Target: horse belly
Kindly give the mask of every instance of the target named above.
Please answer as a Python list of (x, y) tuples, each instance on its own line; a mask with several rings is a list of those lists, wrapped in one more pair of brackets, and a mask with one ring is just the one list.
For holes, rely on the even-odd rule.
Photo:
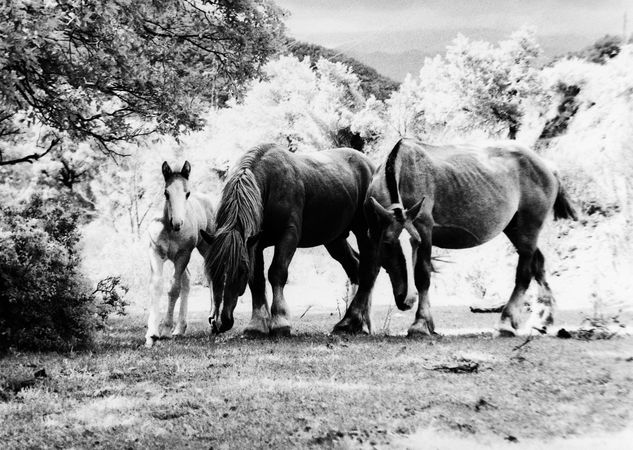
[(492, 239), (503, 232), (516, 213), (518, 206), (518, 199), (509, 198), (502, 202), (496, 203), (494, 207), (484, 208), (471, 211), (466, 210), (461, 214), (453, 214), (451, 218), (443, 217), (434, 218), (435, 223), (432, 234), (432, 244), (438, 247), (450, 249), (459, 249), (475, 247)]
[(318, 208), (311, 208), (304, 211), (301, 237), (298, 245), (301, 247), (311, 247), (326, 244), (338, 238), (348, 232), (354, 217), (355, 209), (347, 205), (331, 203)]

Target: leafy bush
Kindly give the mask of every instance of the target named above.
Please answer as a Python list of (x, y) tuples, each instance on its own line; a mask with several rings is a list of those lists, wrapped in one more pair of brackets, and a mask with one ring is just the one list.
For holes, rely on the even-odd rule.
[[(98, 289), (93, 292), (87, 279), (80, 271), (79, 239), (80, 211), (72, 206), (72, 202), (61, 200), (44, 200), (36, 195), (28, 202), (15, 207), (5, 206), (0, 207), (0, 351), (11, 347), (34, 350), (65, 350), (84, 347), (90, 344), (93, 330), (108, 316), (96, 305)], [(118, 300), (114, 298), (114, 304), (120, 304)]]
[(101, 329), (105, 324), (109, 316), (113, 314), (122, 315), (126, 314), (125, 309), (128, 304), (124, 299), (130, 288), (122, 284), (120, 276), (109, 276), (97, 282), (97, 287), (93, 292), (100, 300), (96, 305), (96, 316), (100, 319), (97, 328)]

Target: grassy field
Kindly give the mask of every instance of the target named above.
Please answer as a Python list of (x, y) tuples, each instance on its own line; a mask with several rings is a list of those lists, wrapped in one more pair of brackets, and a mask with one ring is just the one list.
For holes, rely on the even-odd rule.
[[(378, 329), (374, 336), (342, 337), (328, 335), (338, 314), (308, 311), (303, 318), (294, 318), (294, 337), (278, 340), (246, 340), (239, 335), (248, 315), (240, 313), (235, 330), (219, 337), (211, 336), (201, 314), (192, 319), (187, 337), (160, 342), (151, 350), (143, 349), (144, 316), (134, 315), (112, 321), (112, 327), (101, 334), (94, 351), (60, 354), (14, 353), (1, 359), (0, 441), (3, 448), (259, 448), (318, 447), (475, 448), (479, 445), (537, 447), (544, 442), (575, 444), (581, 449), (588, 438), (614, 449), (630, 425), (633, 408), (633, 337), (616, 337), (606, 340), (559, 339), (554, 337), (496, 339), (485, 333), (439, 336), (433, 339), (413, 340), (401, 336), (413, 317), (379, 307), (374, 314), (375, 323), (389, 323), (389, 335)], [(435, 307), (436, 324), (443, 329), (486, 328), (495, 322), (497, 315), (473, 315), (464, 307)], [(559, 324), (580, 324), (581, 313), (568, 311), (559, 314)]]

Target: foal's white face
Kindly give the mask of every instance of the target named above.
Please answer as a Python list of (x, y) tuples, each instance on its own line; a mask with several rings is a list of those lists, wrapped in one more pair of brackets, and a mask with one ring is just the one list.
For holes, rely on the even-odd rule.
[(188, 178), (191, 170), (189, 162), (185, 162), (180, 172), (173, 172), (167, 163), (164, 161), (162, 169), (165, 180), (165, 189), (164, 193), (167, 216), (170, 225), (174, 231), (179, 231), (185, 223), (187, 200), (190, 196), (190, 192), (188, 186)]

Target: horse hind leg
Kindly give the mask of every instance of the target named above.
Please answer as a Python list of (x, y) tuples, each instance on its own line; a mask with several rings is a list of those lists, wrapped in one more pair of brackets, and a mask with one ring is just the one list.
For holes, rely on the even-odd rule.
[(358, 244), (359, 252), (359, 266), (358, 270), (359, 278), (358, 288), (355, 293), (352, 300), (348, 306), (344, 316), (335, 326), (332, 332), (335, 334), (352, 334), (361, 333), (372, 334), (371, 311), (371, 294), (375, 281), (380, 269), (378, 262), (378, 249), (376, 244), (369, 238), (366, 227), (362, 227), (353, 231)]
[(502, 310), (498, 330), (501, 336), (514, 336), (520, 333), (520, 315), (522, 308), (522, 303), (525, 295), (533, 276), (531, 265), (533, 252), (519, 252), (519, 260), (517, 266), (515, 281), (515, 285), (510, 298)]
[(347, 241), (346, 238), (342, 237), (324, 246), (331, 257), (340, 263), (346, 273), (350, 285), (346, 294), (347, 301), (350, 301), (354, 296), (358, 290), (359, 276), (359, 256), (351, 247)]
[(523, 299), (534, 275), (533, 266), (533, 258), (536, 251), (536, 243), (541, 226), (527, 228), (523, 219), (517, 214), (510, 223), (504, 232), (515, 247), (519, 255), (515, 279), (515, 285), (510, 298), (502, 310), (498, 329), (500, 336), (514, 336), (520, 333), (520, 318), (523, 307)]
[(542, 333), (546, 333), (548, 327), (554, 323), (553, 313), (555, 302), (552, 292), (547, 282), (544, 267), (544, 257), (541, 251), (537, 248), (533, 256), (532, 263), (532, 268), (535, 280), (538, 282), (539, 288), (536, 304), (532, 305), (532, 312), (526, 323), (526, 331), (536, 330)]

